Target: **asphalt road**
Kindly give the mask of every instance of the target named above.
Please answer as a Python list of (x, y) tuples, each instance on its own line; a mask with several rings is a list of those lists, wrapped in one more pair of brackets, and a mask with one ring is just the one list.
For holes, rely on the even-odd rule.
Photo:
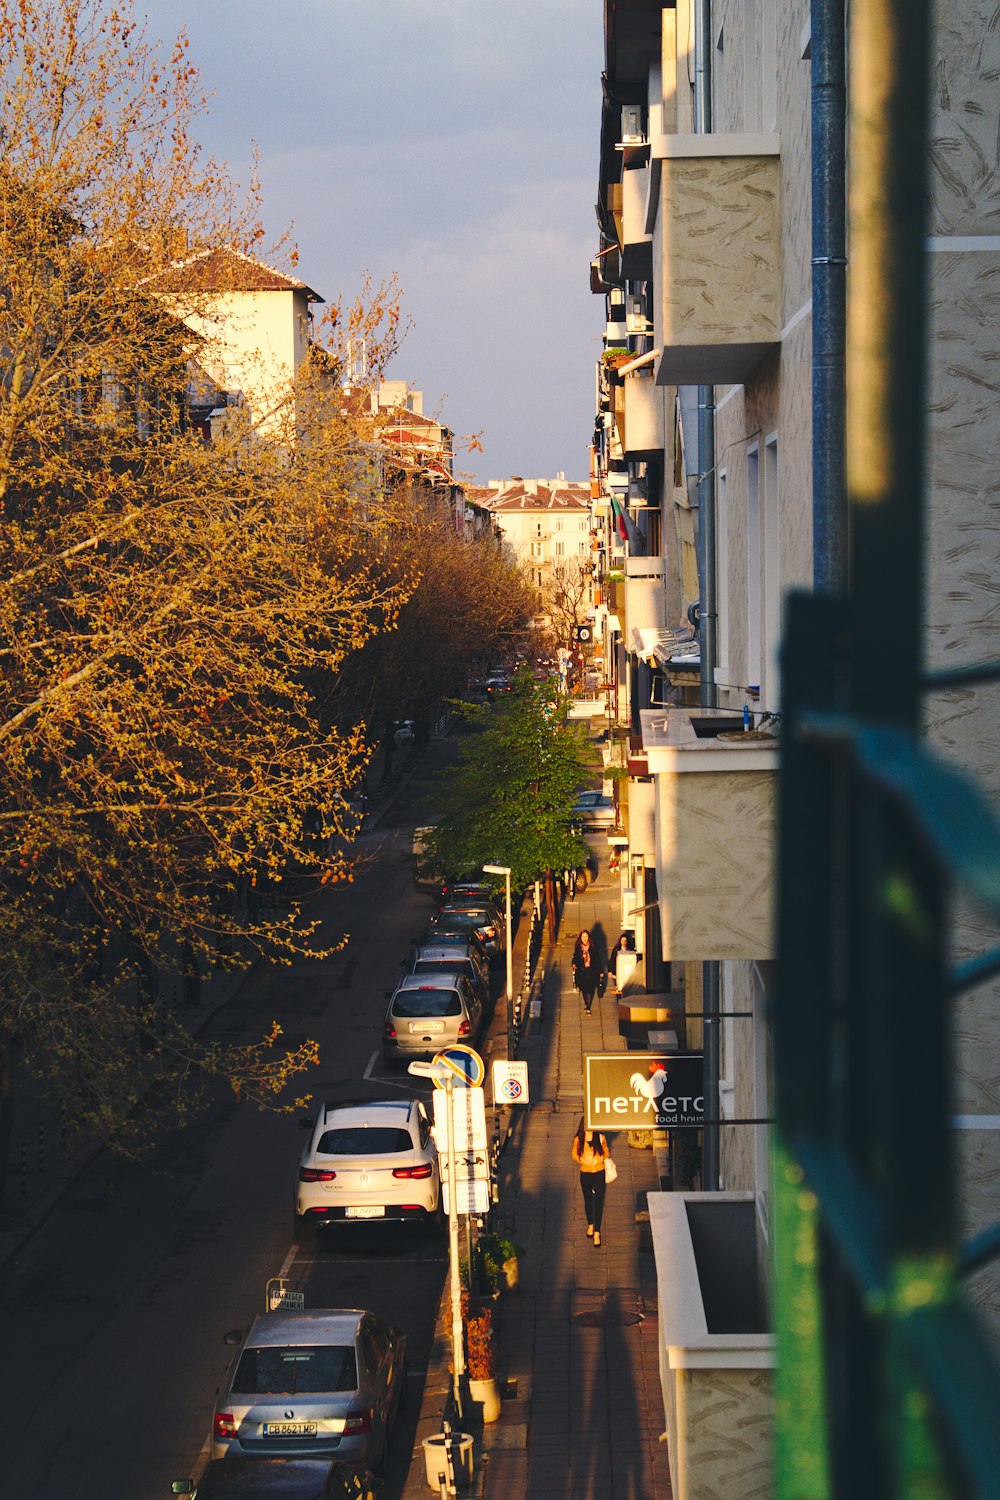
[[(296, 1249), (292, 1234), (292, 1192), (301, 1139), (297, 1118), (264, 1114), (220, 1096), (199, 1123), (164, 1142), (150, 1159), (138, 1166), (102, 1153), (81, 1176), (3, 1275), (0, 1291), (0, 1492), (6, 1500), (162, 1500), (174, 1478), (199, 1472), (217, 1392), (233, 1355), (224, 1338), (263, 1309), (266, 1280), (282, 1272), (307, 1279), (310, 1304), (370, 1308), (410, 1335), (410, 1386), (406, 1408), (392, 1443), (386, 1500), (398, 1495), (409, 1457), (446, 1261), (446, 1244), (434, 1232), (360, 1226), (335, 1242)], [(280, 1018), (290, 1042), (309, 1036), (321, 1041), (321, 1065), (293, 1089), (320, 1098), (342, 1094), (364, 1076), (393, 1090), (428, 1095), (419, 1080), (381, 1073), (379, 1040), (386, 993), (398, 978), (401, 961), (432, 910), (430, 899), (415, 890), (406, 860), (413, 824), (423, 819), (416, 778), (375, 831), (361, 836), (365, 863), (355, 883), (324, 894), (318, 907), (325, 937), (350, 932), (347, 948), (328, 961), (254, 969), (234, 1000), (210, 1022), (208, 1035), (251, 1040)], [(434, 746), (430, 764), (448, 755), (447, 746)]]

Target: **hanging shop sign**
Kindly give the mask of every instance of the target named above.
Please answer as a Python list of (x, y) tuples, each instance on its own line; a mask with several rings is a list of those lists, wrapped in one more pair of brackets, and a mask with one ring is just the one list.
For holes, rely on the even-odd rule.
[(641, 1053), (628, 1051), (609, 1054), (588, 1054), (584, 1058), (586, 1128), (605, 1131), (646, 1128), (700, 1127), (705, 1117), (704, 1082), (704, 1059), (702, 1053)]

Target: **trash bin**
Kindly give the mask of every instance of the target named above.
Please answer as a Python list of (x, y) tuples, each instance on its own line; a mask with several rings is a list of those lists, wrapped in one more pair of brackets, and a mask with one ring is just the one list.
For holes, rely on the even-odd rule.
[[(465, 1489), (471, 1484), (474, 1470), (473, 1457), (473, 1435), (454, 1431), (453, 1436), (456, 1489)], [(445, 1472), (446, 1460), (444, 1448), (446, 1439), (443, 1433), (423, 1439), (423, 1447), (427, 1484), (437, 1494), (440, 1488), (440, 1475)]]

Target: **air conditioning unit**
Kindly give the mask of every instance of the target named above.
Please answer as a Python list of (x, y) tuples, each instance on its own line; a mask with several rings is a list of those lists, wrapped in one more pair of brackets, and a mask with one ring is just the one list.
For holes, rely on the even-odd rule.
[(621, 128), (621, 144), (639, 144), (645, 142), (645, 133), (643, 119), (643, 110), (641, 105), (626, 105), (622, 107)]

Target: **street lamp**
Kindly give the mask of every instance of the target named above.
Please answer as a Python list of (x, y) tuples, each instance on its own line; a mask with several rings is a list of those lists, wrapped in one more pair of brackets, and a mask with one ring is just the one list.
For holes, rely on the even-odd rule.
[(506, 928), (506, 993), (509, 1018), (513, 998), (512, 926), (511, 898), (511, 868), (497, 864), (487, 864), (482, 867), (484, 873), (505, 876)]
[(415, 1060), (408, 1065), (409, 1074), (422, 1077), (429, 1077), (445, 1088), (447, 1104), (448, 1136), (446, 1156), (448, 1181), (449, 1266), (450, 1272), (453, 1358), (453, 1396), (457, 1415), (462, 1416), (461, 1378), (465, 1371), (464, 1349), (459, 1268), (456, 1153), (455, 1144), (454, 1097), (455, 1071), (447, 1062)]

